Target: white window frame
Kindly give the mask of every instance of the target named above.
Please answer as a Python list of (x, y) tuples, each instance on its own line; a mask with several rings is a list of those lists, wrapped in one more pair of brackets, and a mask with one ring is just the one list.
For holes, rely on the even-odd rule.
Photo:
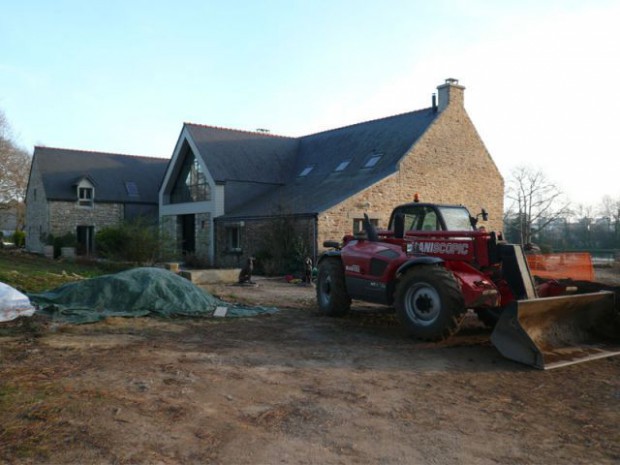
[(79, 207), (88, 208), (92, 208), (94, 205), (94, 197), (95, 193), (94, 191), (94, 187), (88, 183), (80, 183), (77, 187), (77, 201)]

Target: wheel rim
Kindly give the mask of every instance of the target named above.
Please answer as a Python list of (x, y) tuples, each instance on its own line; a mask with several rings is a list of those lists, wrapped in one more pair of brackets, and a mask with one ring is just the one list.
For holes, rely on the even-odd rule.
[(419, 283), (412, 286), (407, 290), (404, 301), (405, 310), (409, 319), (418, 324), (424, 326), (430, 325), (437, 319), (441, 312), (441, 300), (439, 294), (435, 288), (425, 283)]
[(329, 305), (331, 298), (331, 289), (332, 283), (331, 276), (327, 275), (321, 280), (319, 288), (321, 293), (319, 293), (322, 306), (326, 306)]

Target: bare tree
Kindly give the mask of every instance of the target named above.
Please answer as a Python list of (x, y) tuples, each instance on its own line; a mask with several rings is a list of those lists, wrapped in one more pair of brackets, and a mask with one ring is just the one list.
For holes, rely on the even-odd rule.
[(609, 221), (609, 226), (613, 225), (613, 233), (612, 246), (616, 247), (620, 246), (620, 198), (613, 199), (611, 196), (604, 196), (599, 207), (599, 212), (601, 216)]
[(519, 244), (528, 244), (533, 242), (533, 236), (540, 232), (559, 219), (565, 217), (570, 213), (569, 202), (565, 200), (563, 192), (540, 171), (526, 166), (520, 166), (513, 170), (508, 182), (506, 194), (509, 207), (506, 214), (506, 220), (514, 225), (518, 235)]
[(0, 204), (7, 204), (12, 201), (23, 202), (26, 191), (31, 160), (29, 153), (25, 150), (17, 146), (13, 140), (10, 127), (2, 111), (0, 109)]

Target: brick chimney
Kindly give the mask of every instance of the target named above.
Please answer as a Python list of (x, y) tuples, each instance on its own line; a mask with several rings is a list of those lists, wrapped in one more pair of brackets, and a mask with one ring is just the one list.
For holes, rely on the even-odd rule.
[(464, 106), (464, 93), (465, 87), (460, 85), (459, 84), (457, 79), (451, 78), (447, 78), (445, 83), (437, 87), (438, 93), (438, 111), (441, 112), (449, 105), (458, 105), (462, 107)]

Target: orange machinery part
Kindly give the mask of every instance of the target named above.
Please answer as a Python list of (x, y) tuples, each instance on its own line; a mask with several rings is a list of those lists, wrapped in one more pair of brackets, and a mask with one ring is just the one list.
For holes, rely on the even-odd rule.
[(531, 274), (546, 279), (571, 279), (577, 281), (595, 281), (594, 269), (590, 253), (556, 253), (554, 254), (536, 254), (526, 255)]

